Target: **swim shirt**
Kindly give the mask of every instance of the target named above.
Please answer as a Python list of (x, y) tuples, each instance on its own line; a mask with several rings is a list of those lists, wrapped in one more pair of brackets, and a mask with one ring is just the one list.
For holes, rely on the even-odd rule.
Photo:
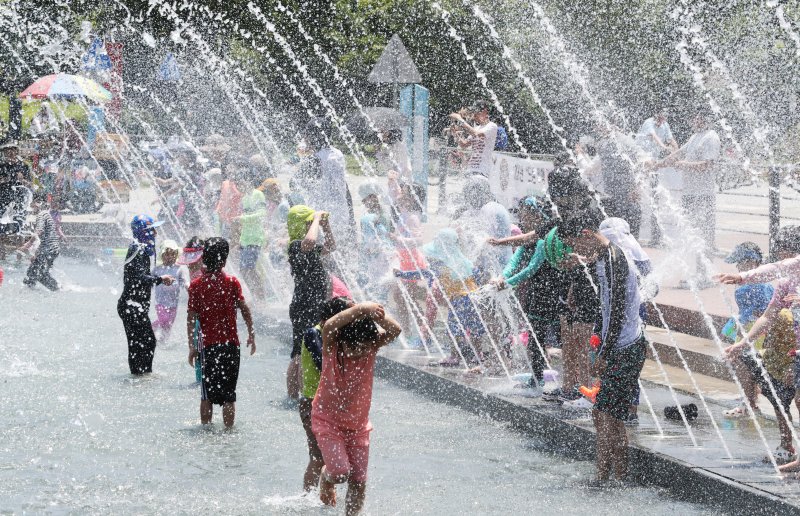
[(192, 282), (189, 288), (188, 310), (198, 314), (204, 349), (213, 345), (227, 343), (240, 344), (237, 331), (237, 303), (244, 300), (241, 286), (238, 280), (222, 271), (211, 273), (206, 271), (203, 275)]

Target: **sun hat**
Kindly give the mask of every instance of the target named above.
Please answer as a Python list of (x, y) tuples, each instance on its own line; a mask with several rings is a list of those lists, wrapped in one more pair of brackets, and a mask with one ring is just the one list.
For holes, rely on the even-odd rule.
[(202, 247), (191, 248), (193, 247), (184, 247), (180, 256), (176, 263), (180, 265), (189, 265), (193, 264), (202, 259), (203, 251)]

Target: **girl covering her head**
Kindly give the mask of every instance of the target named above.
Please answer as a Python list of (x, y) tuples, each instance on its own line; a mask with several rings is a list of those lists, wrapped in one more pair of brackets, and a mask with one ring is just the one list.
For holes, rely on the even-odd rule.
[(289, 209), (287, 220), (287, 227), (290, 243), (297, 240), (301, 240), (305, 237), (308, 230), (307, 223), (313, 221), (315, 210), (305, 205), (295, 205)]
[(457, 232), (450, 228), (444, 228), (438, 232), (433, 241), (423, 246), (422, 250), (426, 257), (440, 262), (451, 271), (452, 274), (459, 280), (465, 280), (473, 274), (473, 263), (462, 253)]

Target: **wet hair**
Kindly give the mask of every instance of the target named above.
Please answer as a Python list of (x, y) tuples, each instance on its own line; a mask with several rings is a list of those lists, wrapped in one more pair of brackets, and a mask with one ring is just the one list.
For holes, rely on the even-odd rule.
[(351, 345), (355, 345), (363, 343), (373, 342), (378, 338), (380, 334), (377, 326), (373, 320), (369, 318), (361, 318), (345, 326), (339, 330), (339, 338), (346, 343)]
[(42, 203), (46, 203), (48, 199), (48, 193), (42, 190), (39, 190), (33, 193), (33, 202)]
[(594, 209), (590, 209), (576, 214), (559, 224), (557, 231), (559, 238), (574, 238), (580, 236), (583, 231), (586, 230), (597, 232), (603, 219), (602, 213), (598, 210)]
[(329, 119), (324, 117), (314, 117), (307, 123), (302, 132), (303, 137), (312, 148), (318, 150), (328, 146), (331, 136), (331, 124)]
[(394, 128), (384, 132), (386, 136), (384, 142), (387, 144), (392, 144), (402, 140), (403, 138), (403, 134), (402, 130)]
[[(755, 243), (750, 241), (746, 241), (738, 245), (737, 247), (746, 251), (750, 251), (752, 254), (758, 258), (753, 259), (760, 264), (763, 262), (763, 255), (760, 246)], [(747, 259), (752, 259), (751, 257)]]
[(324, 322), (339, 313), (353, 306), (353, 301), (346, 297), (335, 297), (322, 304), (319, 313), (319, 319)]
[(548, 177), (548, 195), (559, 211), (559, 215), (563, 218), (571, 218), (574, 213), (580, 212), (591, 207), (594, 197), (587, 182), (581, 176), (577, 168), (570, 166), (561, 166), (552, 171)]
[(204, 240), (200, 238), (201, 237), (195, 235), (189, 238), (184, 247), (187, 248), (203, 248), (204, 246)]
[(476, 99), (470, 107), (470, 111), (475, 113), (490, 109), (490, 105), (489, 102), (483, 99)]
[(800, 254), (800, 226), (796, 225), (790, 225), (780, 228), (776, 237), (775, 246), (775, 252), (786, 252), (794, 254)]
[(213, 272), (219, 271), (225, 266), (229, 253), (229, 244), (226, 239), (219, 237), (212, 237), (204, 242), (202, 259), (203, 263), (208, 271)]

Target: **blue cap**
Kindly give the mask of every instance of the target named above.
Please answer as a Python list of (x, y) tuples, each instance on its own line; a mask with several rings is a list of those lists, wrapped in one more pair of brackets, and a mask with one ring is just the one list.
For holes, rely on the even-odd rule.
[(132, 220), (130, 225), (131, 229), (134, 233), (137, 233), (156, 228), (163, 225), (164, 221), (156, 221), (148, 215), (141, 214), (135, 216)]
[(751, 242), (746, 242), (736, 246), (729, 255), (724, 259), (725, 263), (734, 264), (749, 260), (761, 262), (763, 258), (759, 247), (755, 244)]

